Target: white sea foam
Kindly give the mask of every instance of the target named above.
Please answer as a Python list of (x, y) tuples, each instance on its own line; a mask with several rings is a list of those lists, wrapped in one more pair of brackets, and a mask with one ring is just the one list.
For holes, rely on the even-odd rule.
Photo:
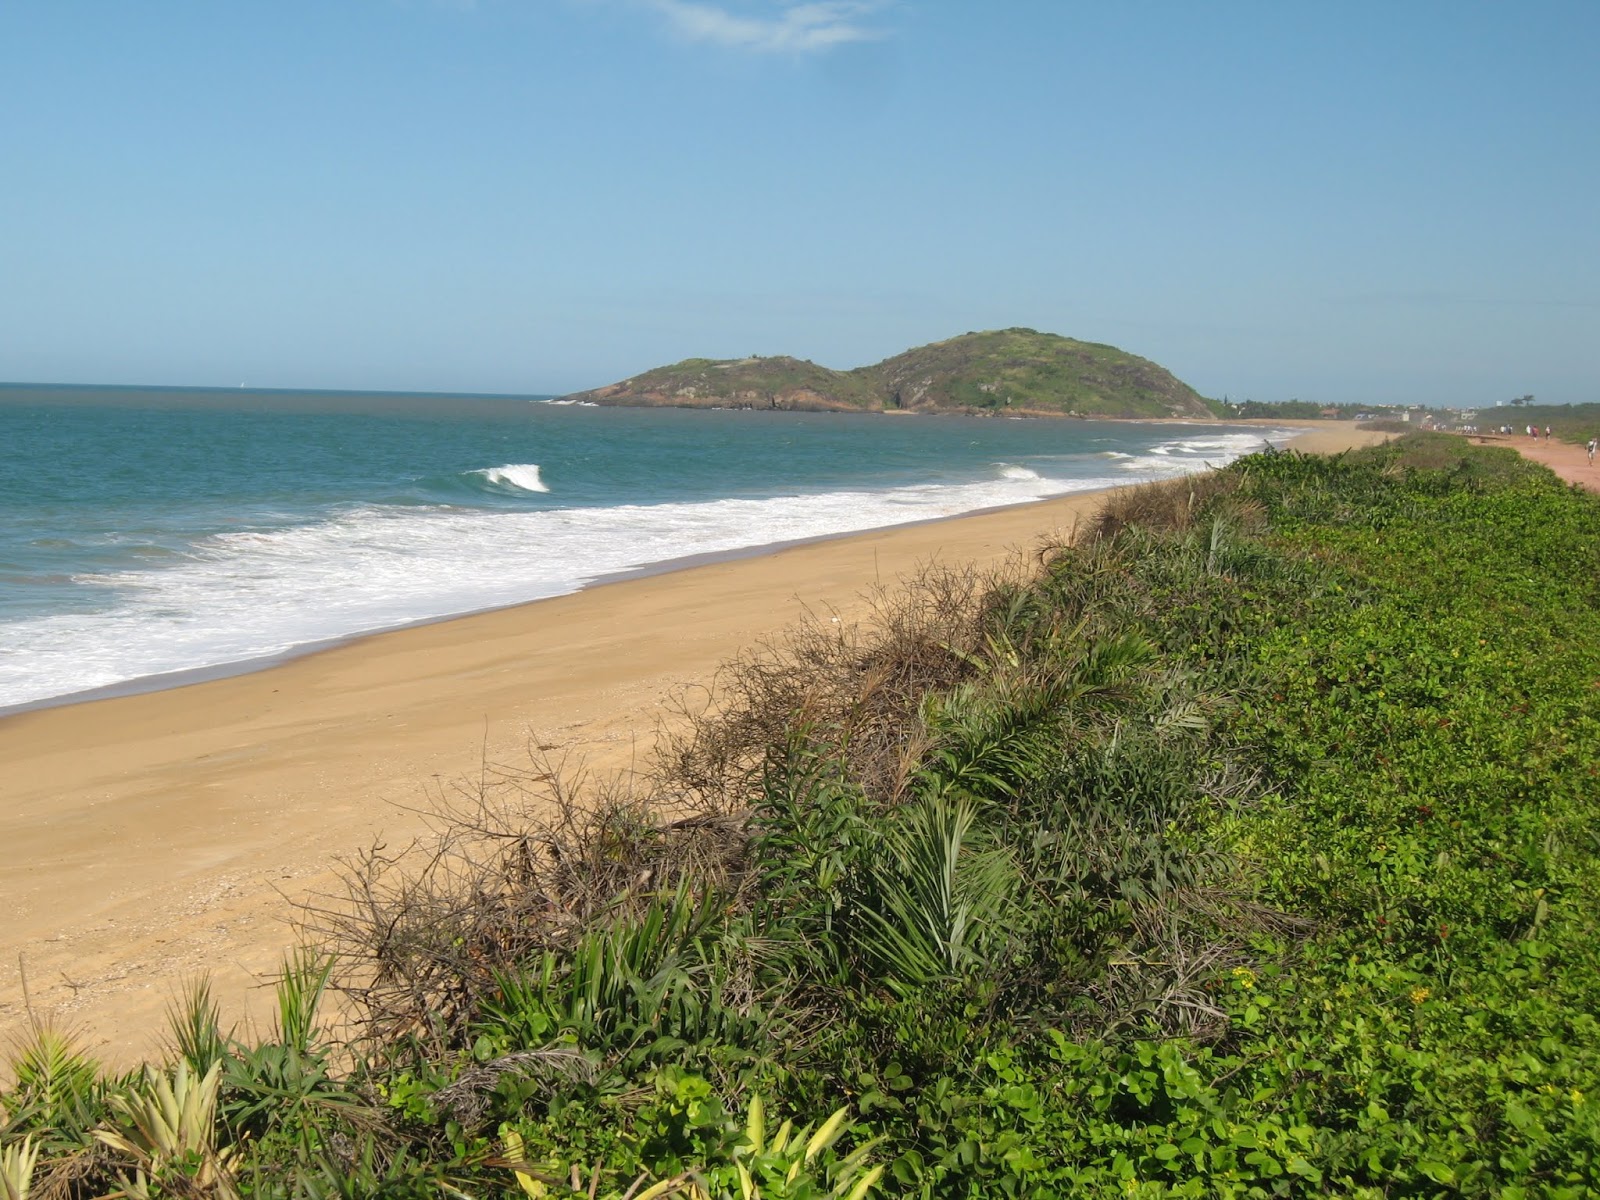
[(551, 489), (542, 481), (539, 464), (508, 464), (472, 471), (468, 473), (482, 478), (494, 489), (508, 492), (547, 493)]
[[(1227, 434), (1177, 439), (1153, 446), (1144, 454), (1132, 455), (1114, 451), (1105, 453), (1115, 460), (1116, 467), (1134, 480), (1169, 478), (1222, 466), (1240, 456), (1258, 451), (1282, 439), (1290, 431), (1266, 430), (1261, 434), (1249, 433)], [(1131, 481), (1125, 477), (1118, 482), (1126, 483)]]
[[(215, 535), (164, 565), (76, 578), (78, 583), (110, 591), (113, 603), (95, 613), (61, 613), (7, 623), (0, 639), (0, 707), (22, 704), (174, 671), (217, 666), (285, 653), (306, 644), (433, 618), (568, 593), (604, 576), (674, 559), (936, 518), (1198, 469), (1260, 447), (1260, 437), (1243, 435), (1236, 439), (1191, 439), (1162, 447), (1167, 452), (1105, 463), (1112, 473), (1099, 477), (1049, 478), (1047, 459), (1034, 468), (1002, 463), (989, 481), (692, 503), (507, 511), (457, 507), (355, 507), (315, 523), (289, 528)], [(479, 472), (487, 483), (528, 493), (546, 490), (535, 464), (509, 464)]]

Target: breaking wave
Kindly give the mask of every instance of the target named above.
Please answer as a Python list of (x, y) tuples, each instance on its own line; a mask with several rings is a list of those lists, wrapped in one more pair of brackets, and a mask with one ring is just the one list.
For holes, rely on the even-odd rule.
[(467, 475), (484, 481), (481, 485), (484, 489), (502, 494), (548, 493), (550, 488), (542, 481), (539, 464), (507, 464), (501, 466), (469, 471)]

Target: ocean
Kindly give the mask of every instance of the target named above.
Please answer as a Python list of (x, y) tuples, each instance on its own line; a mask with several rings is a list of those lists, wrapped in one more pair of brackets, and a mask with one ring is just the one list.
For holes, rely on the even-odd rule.
[(572, 592), (598, 580), (682, 559), (930, 519), (1217, 466), (1289, 433), (1245, 427), (949, 417), (603, 408), (524, 397), (0, 385), (0, 712), (110, 692), (142, 690), (263, 662), (357, 634)]

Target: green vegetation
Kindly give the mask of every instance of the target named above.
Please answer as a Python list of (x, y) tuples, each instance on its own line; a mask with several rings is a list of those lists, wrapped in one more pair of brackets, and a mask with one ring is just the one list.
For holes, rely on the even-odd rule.
[(1560, 405), (1541, 405), (1530, 403), (1524, 406), (1479, 410), (1478, 426), (1487, 432), (1502, 423), (1510, 425), (1514, 433), (1520, 433), (1526, 425), (1537, 425), (1541, 430), (1549, 425), (1554, 436), (1564, 441), (1581, 444), (1600, 434), (1600, 404)]
[[(1600, 504), (1505, 451), (1422, 434), (1340, 458), (1258, 455), (1217, 474), (1121, 493), (1081, 544), (1055, 549), (1030, 579), (931, 572), (861, 630), (810, 624), (779, 647), (729, 664), (713, 711), (693, 712), (643, 793), (614, 784), (575, 791), (552, 769), (484, 785), (442, 812), (440, 842), (412, 869), (372, 856), (352, 870), (349, 899), (309, 914), (321, 948), (287, 970), (276, 1031), (259, 1045), (226, 1037), (202, 988), (175, 1014), (171, 1062), (109, 1079), (49, 1029), (20, 1051), (3, 1107), (1, 1194), (188, 1196), (1203, 1196), (1589, 1196), (1600, 1179), (1600, 855), (1594, 783), (1600, 768), (1600, 580)], [(325, 986), (340, 991), (357, 1023), (335, 1046), (316, 1020)]]
[[(1324, 406), (1308, 401), (1293, 400), (1268, 402), (1249, 400), (1238, 402), (1207, 400), (1208, 408), (1218, 418), (1317, 420), (1325, 417)], [(1356, 412), (1368, 411), (1358, 406), (1333, 406), (1333, 419), (1354, 419)]]
[(1198, 394), (1156, 364), (1112, 347), (1021, 328), (970, 334), (907, 351), (863, 371), (877, 378), (890, 407), (905, 409), (925, 408), (1132, 417), (1204, 417), (1208, 411)]
[(841, 373), (787, 356), (720, 361), (698, 358), (655, 369), (625, 381), (572, 397), (607, 404), (701, 406), (825, 410), (951, 411), (1122, 417), (1207, 417), (1207, 405), (1192, 389), (1155, 364), (1112, 347), (1021, 328), (965, 335), (914, 349), (875, 365)]
[(868, 378), (852, 373), (834, 371), (807, 361), (786, 357), (757, 357), (740, 360), (688, 359), (673, 365), (656, 368), (616, 385), (584, 393), (572, 398), (612, 404), (660, 404), (690, 407), (769, 408), (801, 410), (874, 408), (875, 393)]

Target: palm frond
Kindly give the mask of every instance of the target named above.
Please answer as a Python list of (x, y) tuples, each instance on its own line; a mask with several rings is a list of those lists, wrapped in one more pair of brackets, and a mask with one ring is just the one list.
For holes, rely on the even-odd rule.
[(36, 1021), (14, 1048), (8, 1070), (16, 1085), (0, 1099), (6, 1115), (6, 1129), (30, 1129), (72, 1141), (97, 1124), (103, 1111), (105, 1092), (99, 1065), (84, 1051), (73, 1032), (43, 1021)]
[(301, 946), (284, 963), (277, 988), (278, 1023), (277, 1039), (302, 1054), (308, 1054), (318, 1033), (317, 1020), (319, 1007), (334, 966), (334, 959)]
[(977, 805), (970, 797), (936, 789), (899, 810), (886, 838), (885, 853), (872, 869), (869, 890), (860, 908), (864, 945), (889, 973), (891, 986), (913, 987), (960, 973), (981, 960), (983, 951), (1003, 938), (1003, 916), (1015, 892), (1017, 873), (1009, 852), (994, 846), (979, 825)]
[(168, 1006), (167, 1013), (171, 1046), (176, 1055), (186, 1061), (197, 1074), (203, 1075), (226, 1056), (228, 1039), (221, 1029), (220, 1009), (212, 995), (209, 980), (202, 977), (192, 980), (183, 995)]

